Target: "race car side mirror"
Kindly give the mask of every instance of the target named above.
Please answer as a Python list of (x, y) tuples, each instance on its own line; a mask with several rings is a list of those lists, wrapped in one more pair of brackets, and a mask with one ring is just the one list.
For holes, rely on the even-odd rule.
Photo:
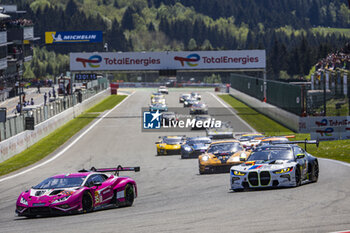
[(300, 153), (302, 154), (297, 154), (296, 157), (297, 159), (301, 159), (305, 157), (305, 154), (304, 154)]
[(160, 144), (160, 142), (155, 142), (155, 144)]

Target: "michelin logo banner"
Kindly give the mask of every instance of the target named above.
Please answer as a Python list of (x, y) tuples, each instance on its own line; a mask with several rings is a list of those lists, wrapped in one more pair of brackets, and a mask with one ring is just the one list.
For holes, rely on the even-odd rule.
[(49, 32), (45, 32), (45, 43), (47, 44), (62, 43), (82, 43), (102, 42), (102, 31), (53, 31)]

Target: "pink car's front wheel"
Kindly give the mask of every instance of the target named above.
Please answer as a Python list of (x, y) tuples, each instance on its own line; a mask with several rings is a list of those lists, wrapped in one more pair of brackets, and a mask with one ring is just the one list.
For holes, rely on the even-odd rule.
[(82, 205), (83, 213), (90, 212), (93, 210), (93, 200), (92, 196), (90, 192), (86, 192), (83, 194), (82, 201)]

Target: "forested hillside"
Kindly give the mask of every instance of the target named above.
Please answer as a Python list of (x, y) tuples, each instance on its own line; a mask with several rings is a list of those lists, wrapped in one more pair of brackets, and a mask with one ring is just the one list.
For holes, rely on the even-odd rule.
[[(19, 8), (28, 11), (26, 17), (31, 18), (35, 23), (35, 34), (41, 37), (43, 45), (45, 31), (72, 30), (104, 30), (104, 40), (108, 43), (110, 51), (151, 51), (174, 50), (209, 50), (232, 49), (266, 49), (268, 53), (268, 68), (269, 78), (279, 78), (281, 74), (293, 76), (298, 75), (307, 75), (310, 69), (318, 60), (327, 54), (344, 46), (349, 40), (349, 35), (345, 33), (332, 33), (320, 33), (321, 29), (314, 29), (318, 27), (350, 28), (350, 13), (348, 0), (218, 0), (51, 0), (19, 0), (3, 2), (18, 4)], [(102, 51), (102, 44), (66, 45), (45, 46), (49, 50), (64, 54), (73, 51)], [(35, 66), (37, 57), (27, 67), (33, 70), (25, 74), (32, 74), (42, 77), (44, 66), (39, 73)], [(56, 69), (49, 68), (50, 62), (46, 62), (46, 72), (57, 76)]]

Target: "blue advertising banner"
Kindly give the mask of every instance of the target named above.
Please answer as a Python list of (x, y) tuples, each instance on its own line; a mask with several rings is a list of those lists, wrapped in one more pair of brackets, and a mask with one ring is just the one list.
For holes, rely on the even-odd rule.
[(64, 43), (87, 43), (98, 42), (102, 42), (102, 31), (52, 31), (48, 32), (45, 32), (45, 44)]

